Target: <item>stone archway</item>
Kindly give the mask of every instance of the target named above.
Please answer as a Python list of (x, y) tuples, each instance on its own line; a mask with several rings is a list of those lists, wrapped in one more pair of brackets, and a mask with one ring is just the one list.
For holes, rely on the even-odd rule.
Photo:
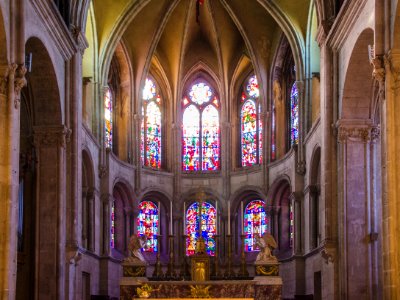
[(373, 178), (379, 171), (373, 168), (373, 163), (376, 151), (373, 145), (379, 136), (379, 128), (375, 121), (374, 84), (372, 73), (372, 67), (368, 58), (368, 46), (374, 43), (374, 30), (366, 28), (359, 36), (352, 51), (345, 78), (342, 100), (339, 108), (338, 135), (338, 219), (339, 241), (339, 272), (340, 276), (339, 285), (343, 299), (352, 299), (356, 297), (379, 299), (381, 286), (378, 280), (379, 266), (377, 259), (377, 253), (380, 247), (380, 237), (378, 240), (378, 232), (381, 225), (376, 225), (376, 217), (381, 218), (379, 201), (374, 194), (375, 189), (380, 190), (380, 182), (377, 188)]
[(62, 124), (62, 115), (60, 93), (53, 64), (49, 54), (42, 41), (35, 37), (31, 37), (26, 43), (25, 49), (26, 53), (32, 53), (32, 67), (30, 72), (26, 75), (28, 85), (25, 89), (26, 101), (25, 107), (29, 110), (29, 117), (32, 128), (34, 149), (36, 157), (35, 178), (36, 200), (36, 208), (32, 210), (35, 221), (35, 229), (32, 233), (35, 237), (34, 247), (35, 275), (35, 290), (32, 296), (36, 299), (60, 299), (64, 298), (66, 226), (66, 178), (66, 161), (65, 150), (68, 131)]

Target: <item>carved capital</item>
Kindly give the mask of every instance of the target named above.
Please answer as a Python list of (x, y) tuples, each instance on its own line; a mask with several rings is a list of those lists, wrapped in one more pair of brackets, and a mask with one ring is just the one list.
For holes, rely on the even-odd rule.
[(303, 192), (299, 191), (295, 191), (297, 192), (292, 192), (289, 197), (289, 199), (294, 201), (295, 202), (301, 202), (301, 199), (302, 201), (304, 195)]
[(37, 148), (44, 147), (54, 147), (58, 146), (59, 147), (66, 148), (66, 144), (70, 141), (71, 130), (63, 126), (47, 126), (43, 127), (37, 126), (34, 129), (34, 143)]
[(15, 71), (14, 86), (14, 91), (15, 95), (14, 104), (15, 108), (18, 109), (20, 105), (21, 92), (22, 88), (26, 85), (27, 82), (25, 76), (27, 70), (24, 64), (19, 64), (21, 65), (18, 65)]
[(393, 78), (394, 84), (394, 85), (393, 89), (397, 90), (400, 86), (400, 52), (398, 51), (393, 51), (391, 50), (385, 55), (384, 60), (384, 64), (386, 68), (386, 69), (390, 70), (391, 73)]
[(323, 246), (320, 253), (321, 253), (322, 258), (324, 259), (326, 264), (333, 263), (335, 262), (336, 258), (336, 248), (334, 242), (330, 240), (326, 240), (322, 242)]
[(349, 142), (349, 141), (354, 142), (360, 142), (365, 143), (379, 139), (380, 131), (379, 127), (365, 125), (361, 126), (342, 125), (338, 127), (338, 142), (342, 144)]

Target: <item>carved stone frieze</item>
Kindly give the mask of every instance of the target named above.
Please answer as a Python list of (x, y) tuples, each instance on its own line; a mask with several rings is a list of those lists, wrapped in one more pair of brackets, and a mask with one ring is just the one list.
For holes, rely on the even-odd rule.
[(34, 127), (34, 143), (37, 148), (44, 147), (54, 147), (58, 146), (66, 149), (66, 145), (70, 139), (71, 130), (63, 126), (50, 126), (48, 127)]

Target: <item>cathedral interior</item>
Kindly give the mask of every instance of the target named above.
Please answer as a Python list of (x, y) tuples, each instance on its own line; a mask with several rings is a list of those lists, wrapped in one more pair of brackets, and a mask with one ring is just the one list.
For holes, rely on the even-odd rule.
[[(183, 280), (187, 261), (197, 253), (201, 241), (205, 243), (203, 251), (213, 265), (211, 279), (237, 281), (246, 286), (255, 275), (254, 266), (260, 252), (259, 237), (268, 235), (275, 242), (272, 254), (279, 263), (279, 299), (400, 299), (400, 183), (400, 121), (395, 112), (400, 110), (400, 5), (396, 0), (1, 0), (0, 5), (0, 127), (3, 134), (0, 140), (0, 299), (129, 299), (121, 295), (122, 263), (132, 254), (130, 248), (132, 237), (143, 237), (143, 247), (138, 253), (147, 263), (146, 277), (158, 276), (164, 280)], [(208, 273), (200, 268), (195, 281), (208, 280)]]

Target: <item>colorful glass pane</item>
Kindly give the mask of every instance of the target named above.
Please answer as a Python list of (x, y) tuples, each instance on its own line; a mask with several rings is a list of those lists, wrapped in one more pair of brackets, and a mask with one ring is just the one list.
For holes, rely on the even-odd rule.
[(143, 249), (143, 251), (154, 252), (158, 252), (157, 238), (159, 225), (159, 221), (158, 208), (156, 204), (151, 201), (142, 201), (139, 205), (139, 214), (137, 220), (137, 236), (146, 236), (146, 245)]
[(185, 110), (183, 116), (183, 141), (182, 145), (183, 149), (183, 170), (196, 171), (200, 169), (200, 158), (199, 154), (200, 150), (200, 146), (199, 142), (200, 138), (200, 114), (198, 109), (193, 105), (189, 105)]
[(112, 95), (110, 88), (106, 88), (104, 98), (104, 107), (105, 127), (105, 146), (111, 149), (112, 145), (112, 108), (113, 110)]
[(142, 105), (142, 112), (141, 129), (141, 143), (140, 147), (141, 155), (141, 163), (144, 164), (144, 154), (145, 152), (144, 150), (145, 146), (144, 148), (145, 141), (144, 143), (145, 137), (144, 117), (144, 108)]
[(276, 127), (275, 120), (275, 108), (273, 107), (271, 119), (271, 161), (274, 161), (276, 158), (276, 150), (275, 133), (275, 125)]
[(289, 216), (289, 238), (290, 248), (292, 248), (294, 244), (294, 216), (293, 205), (290, 205)]
[(249, 166), (253, 165), (257, 163), (257, 119), (256, 106), (253, 100), (247, 100), (243, 105), (241, 111), (241, 138), (242, 160), (242, 166)]
[(213, 105), (208, 105), (202, 113), (202, 170), (218, 170), (220, 165), (219, 156), (219, 114), (217, 109)]
[(259, 250), (258, 246), (255, 245), (255, 234), (259, 234), (261, 237), (268, 229), (269, 221), (266, 214), (265, 209), (265, 202), (261, 200), (252, 200), (246, 207), (244, 213), (244, 234), (246, 235), (245, 242), (245, 251), (249, 252), (252, 251)]
[(145, 165), (155, 168), (161, 168), (161, 112), (158, 106), (155, 102), (151, 102), (147, 105), (146, 116), (146, 145), (145, 149), (146, 153), (146, 158)]
[(216, 233), (216, 222), (217, 214), (216, 210), (214, 206), (207, 202), (203, 202), (201, 211), (199, 211), (199, 204), (196, 202), (189, 206), (186, 212), (186, 235), (188, 236), (186, 240), (186, 255), (189, 256), (195, 254), (196, 244), (201, 232), (201, 235), (205, 242), (206, 246), (207, 254), (211, 256), (215, 256), (215, 241), (214, 237)]
[(156, 93), (156, 87), (152, 80), (148, 78), (146, 78), (145, 87), (144, 85), (143, 92), (143, 99), (145, 100), (149, 100), (155, 97)]
[(297, 144), (298, 144), (299, 132), (298, 133), (299, 127), (299, 98), (298, 89), (296, 83), (294, 83), (292, 87), (290, 96), (291, 114), (291, 141), (292, 145)]
[(212, 92), (210, 87), (204, 83), (200, 83), (193, 85), (189, 94), (191, 101), (199, 105), (201, 105), (204, 103), (209, 102), (212, 95)]
[(263, 158), (263, 121), (261, 117), (261, 105), (259, 105), (259, 109), (258, 113), (259, 118), (258, 135), (258, 146), (259, 164), (262, 164)]
[(259, 92), (259, 88), (258, 81), (256, 75), (253, 76), (249, 78), (248, 84), (246, 88), (247, 92), (249, 96), (254, 98), (258, 98), (260, 93)]
[(115, 248), (115, 205), (113, 201), (111, 208), (111, 221), (110, 232), (110, 246), (111, 248)]

